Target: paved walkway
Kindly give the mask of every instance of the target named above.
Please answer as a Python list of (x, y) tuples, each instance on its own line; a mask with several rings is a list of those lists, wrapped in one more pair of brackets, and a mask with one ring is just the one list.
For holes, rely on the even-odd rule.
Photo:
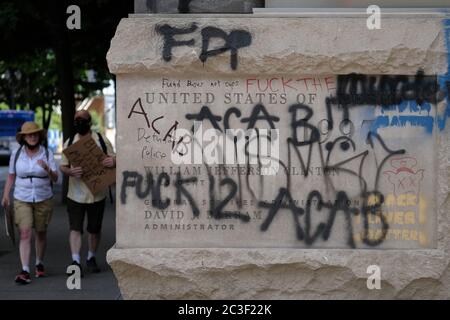
[[(18, 248), (18, 243), (13, 247), (10, 241), (6, 236), (3, 211), (0, 216), (0, 299), (41, 299), (45, 300), (54, 299), (64, 300), (81, 299), (122, 299), (113, 273), (106, 261), (106, 252), (115, 242), (115, 207), (110, 202), (108, 197), (104, 216), (102, 241), (97, 256), (97, 261), (102, 270), (100, 274), (86, 274), (81, 280), (81, 290), (67, 290), (65, 273), (67, 265), (71, 263), (71, 257), (68, 239), (69, 231), (67, 214), (65, 206), (61, 204), (61, 187), (59, 183), (55, 188), (56, 193), (55, 200), (56, 205), (52, 220), (49, 226), (47, 252), (44, 260), (48, 276), (44, 278), (34, 279), (34, 270), (32, 270), (32, 283), (27, 285), (19, 285), (14, 282), (15, 275), (20, 271), (20, 264)], [(84, 266), (87, 252), (87, 237), (86, 232), (83, 238), (82, 261)], [(0, 182), (0, 193), (2, 195), (5, 177), (5, 167), (1, 167)], [(35, 264), (34, 250), (32, 250), (32, 257), (30, 268)], [(19, 236), (16, 231), (16, 238)]]

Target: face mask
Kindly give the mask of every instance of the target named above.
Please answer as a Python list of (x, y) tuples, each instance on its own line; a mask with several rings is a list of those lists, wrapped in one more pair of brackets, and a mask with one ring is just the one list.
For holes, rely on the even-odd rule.
[(28, 149), (33, 150), (34, 150), (39, 147), (39, 144), (38, 143), (34, 145), (30, 145), (28, 142), (24, 141), (24, 144)]
[(74, 125), (75, 131), (81, 135), (84, 135), (89, 132), (90, 128), (90, 122), (89, 120), (81, 119), (76, 119), (74, 123)]

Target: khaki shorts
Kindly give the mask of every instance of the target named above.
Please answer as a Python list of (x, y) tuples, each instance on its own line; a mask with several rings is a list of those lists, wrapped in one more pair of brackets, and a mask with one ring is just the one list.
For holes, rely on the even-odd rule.
[(38, 232), (42, 232), (46, 231), (52, 215), (53, 209), (53, 198), (39, 202), (33, 203), (29, 202), (25, 202), (15, 199), (14, 198), (15, 223), (19, 229), (25, 229), (34, 228)]

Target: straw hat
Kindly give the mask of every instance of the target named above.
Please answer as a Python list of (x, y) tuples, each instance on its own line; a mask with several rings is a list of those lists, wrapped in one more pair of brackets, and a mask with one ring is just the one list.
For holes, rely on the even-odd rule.
[(21, 131), (16, 134), (16, 140), (20, 143), (22, 140), (24, 135), (26, 134), (39, 133), (41, 138), (41, 142), (45, 137), (45, 134), (44, 129), (39, 128), (39, 127), (35, 122), (29, 121), (23, 124), (21, 128)]

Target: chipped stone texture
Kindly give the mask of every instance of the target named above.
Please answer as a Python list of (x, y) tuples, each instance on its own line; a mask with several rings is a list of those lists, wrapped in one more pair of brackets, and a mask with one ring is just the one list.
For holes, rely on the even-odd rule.
[[(185, 74), (229, 74), (235, 75), (236, 71), (242, 74), (344, 74), (351, 73), (376, 74), (416, 74), (418, 69), (423, 69), (426, 74), (445, 74), (447, 69), (447, 56), (442, 28), (442, 20), (435, 18), (384, 18), (381, 30), (367, 30), (365, 18), (260, 18), (248, 16), (243, 19), (235, 15), (223, 17), (204, 15), (191, 17), (179, 16), (149, 15), (141, 18), (133, 18), (123, 19), (119, 25), (107, 56), (108, 64), (112, 73)], [(252, 36), (252, 45), (238, 50), (238, 68), (234, 72), (230, 67), (230, 52), (209, 58), (204, 64), (199, 60), (202, 44), (200, 30), (207, 26), (213, 26), (228, 31), (240, 29), (250, 32)], [(179, 46), (172, 49), (172, 60), (166, 63), (162, 58), (163, 38), (155, 30), (155, 26), (170, 22), (171, 26), (186, 27), (196, 22), (198, 28), (195, 33), (174, 37), (178, 40), (196, 39), (193, 47)], [(221, 46), (222, 42), (218, 44), (212, 43), (210, 49)]]
[[(124, 299), (294, 299), (446, 299), (450, 298), (450, 270), (448, 257), (436, 251), (419, 251), (411, 252), (392, 250), (388, 251), (368, 250), (361, 251), (347, 250), (301, 250), (279, 249), (182, 249), (110, 249), (107, 258), (115, 273)], [(381, 290), (367, 290), (367, 267), (373, 264), (380, 265), (382, 278)]]

